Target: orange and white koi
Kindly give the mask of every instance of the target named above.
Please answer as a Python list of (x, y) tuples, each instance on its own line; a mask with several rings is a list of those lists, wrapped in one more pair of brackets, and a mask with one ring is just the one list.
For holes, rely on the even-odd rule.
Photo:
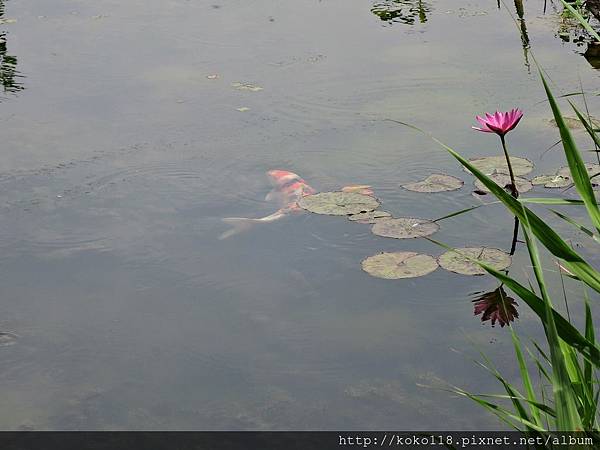
[(280, 208), (270, 215), (260, 218), (249, 218), (231, 217), (221, 219), (226, 223), (233, 227), (218, 238), (222, 240), (244, 231), (256, 224), (272, 223), (285, 217), (292, 213), (301, 212), (302, 210), (297, 203), (303, 196), (314, 194), (317, 191), (307, 184), (305, 180), (295, 173), (283, 170), (271, 170), (266, 173), (273, 187), (264, 199), (268, 201), (275, 200), (279, 202)]
[[(281, 219), (291, 214), (302, 212), (303, 210), (298, 204), (301, 198), (305, 196), (317, 193), (307, 182), (298, 175), (289, 171), (276, 169), (266, 172), (273, 187), (273, 188), (265, 197), (266, 201), (278, 200), (280, 208), (270, 215), (260, 218), (251, 218), (231, 217), (221, 219), (226, 223), (232, 226), (232, 228), (220, 235), (219, 239), (225, 239), (242, 232), (257, 224), (271, 223)], [(349, 185), (342, 188), (342, 192), (354, 192), (370, 196), (374, 195), (370, 185)]]

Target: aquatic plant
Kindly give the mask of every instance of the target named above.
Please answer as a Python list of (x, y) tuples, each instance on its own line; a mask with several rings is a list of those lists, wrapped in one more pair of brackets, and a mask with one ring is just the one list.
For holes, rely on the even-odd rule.
[[(509, 194), (479, 169), (453, 149), (433, 138), (478, 179), (520, 222), (537, 286), (526, 286), (507, 274), (479, 260), (473, 259), (481, 268), (501, 281), (501, 289), (508, 288), (533, 310), (540, 320), (545, 332), (547, 351), (534, 341), (535, 353), (522, 344), (514, 329), (510, 326), (515, 353), (519, 366), (523, 390), (507, 381), (485, 356), (480, 365), (490, 372), (501, 384), (507, 393), (502, 395), (476, 395), (455, 386), (450, 390), (474, 401), (494, 414), (504, 423), (513, 428), (533, 434), (549, 431), (583, 431), (600, 443), (598, 369), (600, 365), (600, 348), (595, 337), (591, 308), (585, 296), (585, 326), (583, 332), (578, 331), (567, 318), (554, 309), (538, 247), (541, 243), (558, 261), (561, 276), (569, 276), (588, 288), (600, 293), (600, 272), (586, 261), (584, 257), (563, 240), (555, 230), (525, 205), (529, 202), (553, 204), (575, 204), (585, 206), (593, 231), (564, 214), (556, 212), (558, 216), (585, 233), (598, 243), (597, 237), (600, 230), (600, 211), (592, 188), (590, 173), (563, 117), (559, 107), (542, 73), (540, 73), (545, 91), (560, 133), (562, 145), (569, 169), (569, 177), (581, 199), (575, 200), (557, 198), (541, 199), (519, 199)], [(498, 302), (502, 309), (490, 310), (497, 298), (486, 295), (477, 300), (475, 312), (484, 314), (483, 318), (494, 318), (501, 324), (510, 325), (511, 316), (515, 316), (514, 304), (510, 301)], [(596, 143), (600, 141), (595, 129), (573, 103), (569, 102), (585, 129)], [(527, 352), (538, 371), (540, 379), (538, 384), (534, 385), (525, 356)], [(543, 384), (550, 383), (553, 395), (546, 395)], [(513, 409), (496, 401), (509, 400)]]
[(506, 144), (505, 135), (516, 127), (523, 116), (523, 112), (517, 108), (507, 112), (501, 112), (497, 111), (493, 114), (486, 113), (484, 118), (480, 116), (476, 116), (476, 120), (481, 124), (481, 127), (471, 127), (477, 131), (497, 134), (500, 138), (510, 177), (510, 189), (513, 197), (517, 198), (519, 194), (515, 177)]

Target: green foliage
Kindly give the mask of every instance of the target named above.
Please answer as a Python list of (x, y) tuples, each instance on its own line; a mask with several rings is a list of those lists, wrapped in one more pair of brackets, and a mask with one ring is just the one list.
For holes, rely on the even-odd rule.
[[(584, 431), (600, 444), (600, 429), (598, 421), (600, 389), (597, 375), (600, 368), (600, 349), (595, 336), (592, 311), (585, 295), (585, 328), (582, 333), (566, 318), (553, 307), (538, 246), (541, 245), (558, 260), (561, 278), (565, 274), (580, 282), (583, 293), (588, 288), (600, 293), (600, 272), (590, 264), (576, 251), (544, 220), (526, 206), (532, 204), (552, 206), (563, 205), (585, 206), (591, 228), (561, 212), (550, 210), (560, 218), (588, 236), (591, 245), (600, 243), (600, 212), (583, 158), (563, 119), (560, 109), (542, 73), (540, 73), (545, 91), (560, 133), (562, 145), (574, 186), (579, 196), (578, 200), (521, 198), (516, 199), (460, 154), (432, 136), (432, 138), (474, 175), (519, 221), (524, 237), (536, 286), (525, 286), (505, 271), (500, 271), (477, 259), (471, 259), (527, 304), (540, 320), (545, 333), (545, 350), (533, 341), (534, 351), (523, 344), (511, 325), (511, 335), (523, 387), (513, 385), (482, 355), (484, 362), (477, 363), (493, 375), (503, 387), (505, 395), (475, 395), (453, 385), (452, 392), (470, 399), (494, 414), (504, 423), (513, 428), (533, 434), (550, 431)], [(600, 138), (591, 123), (571, 104), (577, 116), (595, 143), (600, 143)], [(530, 369), (535, 368), (539, 378), (536, 383)], [(467, 212), (474, 208), (469, 208), (445, 217), (450, 217)], [(543, 389), (548, 382), (552, 388), (551, 395)], [(433, 242), (446, 248), (451, 248), (429, 238)]]

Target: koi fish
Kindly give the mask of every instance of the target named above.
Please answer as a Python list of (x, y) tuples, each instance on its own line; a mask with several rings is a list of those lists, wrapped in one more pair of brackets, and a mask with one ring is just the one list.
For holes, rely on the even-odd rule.
[(226, 223), (232, 226), (232, 228), (220, 235), (219, 239), (222, 240), (244, 231), (257, 224), (272, 223), (294, 213), (301, 212), (302, 210), (297, 203), (301, 198), (307, 195), (315, 194), (317, 191), (307, 184), (305, 180), (295, 173), (283, 170), (271, 170), (266, 173), (274, 188), (265, 196), (265, 201), (277, 200), (281, 207), (273, 213), (267, 216), (259, 218), (251, 218), (231, 217), (221, 219)]
[[(271, 170), (266, 173), (274, 188), (264, 197), (266, 201), (277, 200), (280, 205), (279, 209), (273, 213), (267, 216), (259, 218), (247, 218), (235, 217), (223, 218), (222, 221), (233, 227), (220, 235), (218, 239), (222, 240), (247, 230), (254, 225), (259, 224), (271, 223), (284, 218), (291, 214), (303, 212), (303, 210), (298, 204), (301, 198), (305, 196), (317, 193), (317, 191), (298, 175), (292, 172), (283, 170)], [(365, 195), (374, 196), (371, 186), (365, 185), (349, 185), (340, 189), (344, 192), (353, 192)]]

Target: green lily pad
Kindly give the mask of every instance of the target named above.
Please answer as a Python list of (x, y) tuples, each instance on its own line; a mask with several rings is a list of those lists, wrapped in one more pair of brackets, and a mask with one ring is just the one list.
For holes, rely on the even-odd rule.
[(400, 239), (405, 239), (423, 237), (431, 235), (439, 230), (439, 225), (436, 223), (426, 219), (414, 218), (395, 218), (393, 219), (381, 220), (376, 222), (371, 229), (373, 233), (379, 236)]
[(363, 224), (373, 224), (381, 220), (386, 220), (392, 218), (392, 214), (386, 211), (375, 210), (375, 211), (366, 212), (355, 214), (349, 215), (348, 219), (355, 222)]
[[(497, 173), (489, 176), (495, 183), (503, 188), (508, 185), (512, 183), (509, 175), (501, 174)], [(519, 193), (529, 192), (533, 187), (532, 183), (528, 180), (517, 176), (515, 180)], [(489, 189), (479, 180), (476, 180), (474, 184), (477, 190), (485, 192), (490, 193)]]
[[(573, 183), (570, 170), (568, 166), (560, 168), (554, 175), (540, 175), (532, 180), (532, 185), (543, 185), (547, 188), (564, 188), (569, 186)], [(589, 176), (592, 177), (600, 174), (600, 165), (593, 163), (584, 163)], [(595, 179), (591, 182), (595, 184)]]
[[(563, 116), (563, 119), (568, 129), (574, 130), (583, 129), (585, 128), (583, 124), (579, 119), (575, 117), (571, 117)], [(592, 116), (591, 121), (593, 128), (600, 128), (600, 121)], [(553, 126), (557, 127), (556, 119), (552, 118), (549, 122)], [(586, 116), (586, 120), (588, 120)]]
[(464, 185), (464, 182), (458, 178), (443, 174), (432, 174), (423, 180), (418, 182), (402, 185), (403, 188), (410, 191), (426, 193), (433, 193), (458, 190)]
[[(594, 176), (600, 173), (600, 165), (593, 163), (585, 163), (585, 166), (589, 176)], [(559, 175), (565, 178), (567, 178), (571, 179), (571, 174), (570, 170), (568, 166), (566, 166), (561, 168), (557, 171), (557, 175)]]
[[(508, 166), (504, 156), (493, 156), (491, 157), (485, 157), (470, 159), (469, 162), (486, 175), (498, 174), (509, 174)], [(526, 158), (510, 156), (510, 160), (515, 176), (522, 176), (531, 172), (534, 168), (534, 164)], [(470, 173), (469, 169), (463, 168), (466, 172)]]
[(366, 272), (375, 277), (387, 279), (394, 279), (413, 278), (426, 275), (436, 270), (438, 266), (436, 259), (429, 255), (412, 252), (395, 252), (391, 253), (382, 253), (369, 257), (362, 261), (362, 269)]
[(542, 185), (547, 188), (561, 188), (568, 187), (572, 183), (570, 177), (566, 177), (556, 174), (552, 175), (542, 175), (535, 177), (531, 181), (532, 185), (536, 186), (538, 185)]
[(334, 215), (349, 215), (373, 211), (379, 207), (379, 201), (371, 196), (349, 192), (325, 192), (316, 194), (304, 196), (297, 204), (304, 209), (317, 214)]
[(512, 263), (512, 259), (510, 255), (496, 248), (478, 247), (468, 247), (451, 250), (443, 254), (438, 258), (438, 262), (441, 267), (449, 271), (465, 275), (485, 275), (487, 272), (469, 258), (475, 259), (481, 262), (491, 266), (497, 270), (503, 270), (509, 267)]

